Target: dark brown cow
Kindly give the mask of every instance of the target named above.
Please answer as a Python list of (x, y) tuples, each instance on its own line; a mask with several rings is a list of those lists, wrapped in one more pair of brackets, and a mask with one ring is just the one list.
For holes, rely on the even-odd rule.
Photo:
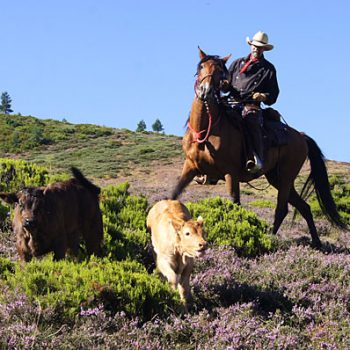
[(40, 256), (53, 250), (55, 261), (64, 258), (68, 249), (73, 255), (77, 255), (81, 238), (85, 241), (88, 254), (100, 255), (103, 236), (103, 228), (102, 217), (99, 205), (100, 188), (96, 186), (86, 179), (78, 169), (71, 168), (74, 178), (67, 181), (54, 183), (45, 187), (27, 188), (17, 193), (0, 193), (0, 198), (11, 204), (16, 203), (12, 225), (16, 236), (16, 245), (21, 260), (28, 261), (34, 256)]

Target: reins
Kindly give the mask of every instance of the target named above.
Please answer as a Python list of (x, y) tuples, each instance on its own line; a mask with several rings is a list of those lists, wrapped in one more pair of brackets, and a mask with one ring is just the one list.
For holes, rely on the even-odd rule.
[[(209, 117), (209, 119), (208, 128), (200, 131), (196, 131), (191, 125), (189, 120), (187, 124), (188, 127), (191, 131), (195, 139), (191, 141), (191, 143), (195, 143), (196, 142), (200, 144), (206, 142), (211, 133), (212, 127), (215, 127), (220, 121), (221, 117), (220, 112), (218, 118), (214, 124), (213, 126), (213, 119), (207, 100), (203, 100), (198, 96), (197, 91), (197, 87), (198, 83), (202, 83), (205, 79), (211, 76), (213, 76), (213, 74), (209, 74), (202, 78), (200, 82), (198, 82), (198, 78), (195, 82), (194, 87), (195, 94), (197, 99), (203, 102), (206, 108), (206, 111)], [(201, 139), (200, 140), (201, 135), (206, 132), (205, 138)], [(215, 95), (217, 99), (218, 99), (216, 95)]]
[(263, 191), (269, 188), (271, 186), (270, 182), (265, 188), (258, 188), (254, 186), (251, 184), (249, 183), (251, 182), (246, 182), (246, 184), (250, 186), (252, 188), (259, 191)]

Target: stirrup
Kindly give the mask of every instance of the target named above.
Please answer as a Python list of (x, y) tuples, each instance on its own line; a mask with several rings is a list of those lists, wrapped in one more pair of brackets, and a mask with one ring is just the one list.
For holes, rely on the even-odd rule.
[(250, 159), (250, 160), (247, 161), (246, 166), (247, 171), (253, 174), (261, 170), (263, 166), (263, 165), (259, 157), (254, 153), (254, 161)]

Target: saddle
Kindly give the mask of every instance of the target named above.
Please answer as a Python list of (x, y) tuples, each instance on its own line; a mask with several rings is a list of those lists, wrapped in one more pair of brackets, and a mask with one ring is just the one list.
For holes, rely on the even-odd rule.
[(281, 121), (281, 116), (279, 112), (273, 108), (269, 107), (270, 108), (263, 109), (263, 132), (265, 148), (282, 146), (288, 144), (288, 126)]

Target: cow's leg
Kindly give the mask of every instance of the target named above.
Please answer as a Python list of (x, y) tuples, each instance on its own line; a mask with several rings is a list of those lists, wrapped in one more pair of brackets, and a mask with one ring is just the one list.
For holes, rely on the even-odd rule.
[(226, 174), (225, 176), (225, 180), (226, 188), (234, 203), (240, 205), (240, 190), (239, 181), (237, 181), (237, 178), (232, 176), (231, 174)]
[(101, 256), (102, 252), (101, 243), (103, 239), (103, 232), (102, 219), (99, 214), (99, 216), (91, 218), (86, 222), (90, 225), (89, 226), (85, 228), (83, 237), (86, 244), (87, 252), (87, 253), (90, 257), (93, 254), (97, 256)]
[(65, 258), (67, 247), (66, 237), (63, 237), (63, 234), (62, 237), (57, 238), (54, 242), (53, 244), (54, 260), (60, 260)]
[(17, 237), (16, 244), (17, 251), (22, 261), (28, 262), (32, 259), (32, 255), (30, 252), (30, 250), (25, 242), (25, 238), (23, 237)]
[(319, 247), (322, 245), (318, 235), (317, 232), (309, 205), (302, 199), (293, 186), (291, 189), (289, 199), (289, 203), (295, 207), (300, 213), (306, 221), (312, 238), (312, 242), (314, 246)]
[(193, 179), (198, 173), (197, 169), (195, 168), (190, 160), (186, 159), (183, 168), (182, 173), (179, 180), (172, 193), (171, 198), (172, 199), (177, 199), (184, 189)]
[(190, 276), (193, 269), (193, 259), (190, 261), (188, 261), (180, 277), (180, 279), (178, 285), (178, 289), (180, 296), (181, 300), (185, 303), (185, 311), (187, 312), (192, 300), (190, 285)]
[(72, 233), (71, 231), (68, 235), (70, 238), (69, 245), (69, 249), (68, 253), (76, 257), (78, 256), (79, 252), (80, 243), (80, 239), (81, 237), (80, 232), (74, 231)]
[(166, 277), (168, 281), (174, 290), (178, 289), (177, 288), (178, 282), (178, 276), (175, 272), (171, 267), (166, 257), (164, 257), (158, 254), (157, 257), (157, 264), (156, 262), (157, 267), (162, 274)]

